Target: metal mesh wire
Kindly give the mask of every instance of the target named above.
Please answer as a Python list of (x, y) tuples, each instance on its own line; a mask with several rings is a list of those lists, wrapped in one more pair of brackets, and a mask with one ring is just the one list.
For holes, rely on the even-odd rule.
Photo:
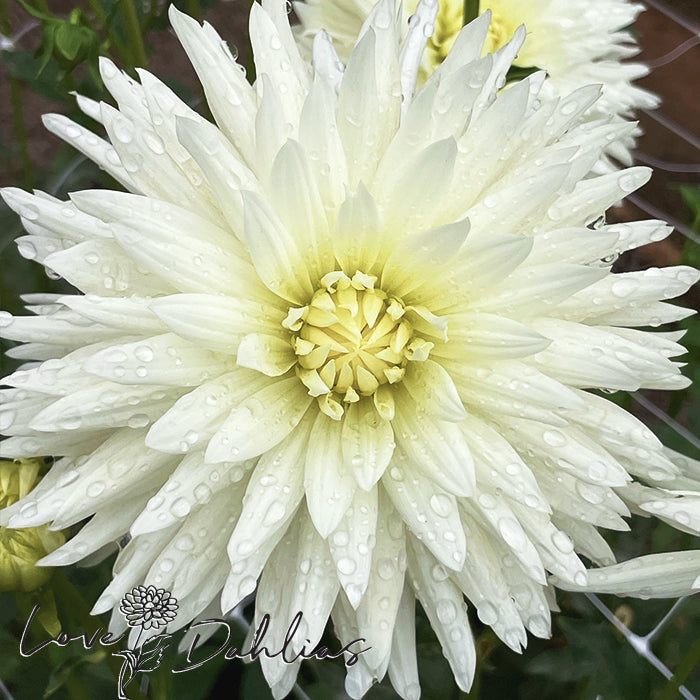
[[(634, 633), (594, 594), (585, 594), (589, 601), (624, 637), (637, 654), (644, 659), (670, 681), (674, 674), (653, 651), (653, 644), (667, 625), (674, 619), (687, 598), (679, 598), (648, 633), (642, 636)], [(648, 8), (662, 14), (692, 35), (662, 57), (644, 61), (650, 69), (654, 70), (670, 64), (700, 43), (700, 28), (680, 13), (658, 0), (643, 0)], [(687, 429), (646, 396), (638, 392), (630, 394), (636, 403), (670, 428), (696, 449), (700, 449), (700, 440)], [(666, 221), (674, 227), (676, 231), (689, 240), (700, 245), (700, 236), (671, 214), (659, 208), (642, 196), (633, 194), (628, 201), (647, 214)], [(666, 130), (669, 138), (680, 140), (696, 151), (700, 151), (700, 137), (690, 132), (665, 115), (662, 110), (644, 112), (646, 115)], [(640, 151), (635, 154), (635, 161), (650, 165), (658, 171), (693, 175), (700, 174), (700, 164), (691, 162), (687, 163), (673, 163)], [(686, 687), (682, 686), (677, 690), (685, 700), (699, 700)], [(604, 700), (600, 695), (598, 700)]]

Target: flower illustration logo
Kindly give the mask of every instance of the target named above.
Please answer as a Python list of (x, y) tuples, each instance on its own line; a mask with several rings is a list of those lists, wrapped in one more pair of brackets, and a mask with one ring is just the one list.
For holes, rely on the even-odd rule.
[(145, 630), (161, 630), (176, 618), (178, 607), (177, 600), (166, 590), (152, 586), (136, 586), (122, 598), (119, 608), (130, 628), (139, 628), (138, 636), (133, 648), (115, 652), (114, 656), (120, 656), (124, 659), (118, 681), (118, 699), (126, 700), (125, 688), (138, 672), (149, 672), (159, 667), (164, 651), (168, 647), (167, 640), (171, 635), (161, 634), (152, 635), (141, 645), (141, 638)]
[(175, 619), (178, 607), (177, 601), (170, 592), (163, 589), (156, 589), (153, 585), (147, 586), (137, 586), (124, 596), (120, 605), (120, 610), (125, 616), (127, 623), (130, 627), (140, 627), (144, 630), (153, 629), (159, 629)]

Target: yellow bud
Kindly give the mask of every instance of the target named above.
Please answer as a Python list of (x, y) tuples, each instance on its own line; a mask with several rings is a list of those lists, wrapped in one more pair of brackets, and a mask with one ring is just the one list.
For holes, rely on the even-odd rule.
[[(47, 567), (37, 567), (36, 562), (65, 543), (65, 535), (61, 532), (50, 531), (47, 524), (36, 527), (17, 529), (0, 527), (0, 592), (18, 591), (27, 592), (35, 589), (44, 584), (51, 577), (52, 569)], [(29, 493), (41, 479), (42, 460), (35, 459), (0, 461), (0, 508), (4, 508), (13, 504)]]

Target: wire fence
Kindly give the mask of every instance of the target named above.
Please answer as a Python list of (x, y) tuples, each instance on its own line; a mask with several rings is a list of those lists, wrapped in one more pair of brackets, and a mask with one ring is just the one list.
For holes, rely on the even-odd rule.
[[(647, 634), (641, 636), (633, 632), (594, 594), (585, 594), (588, 600), (614, 628), (620, 632), (636, 653), (669, 680), (673, 679), (673, 673), (663, 661), (653, 652), (653, 645), (667, 625), (673, 620), (688, 598), (679, 598)], [(653, 70), (669, 65), (700, 44), (700, 27), (677, 11), (658, 0), (643, 0), (648, 8), (664, 15), (692, 35), (673, 49), (660, 57), (645, 61), (646, 65)], [(642, 393), (631, 393), (632, 399), (695, 448), (700, 450), (700, 439)], [(666, 221), (681, 235), (700, 246), (700, 236), (670, 213), (661, 209), (640, 195), (632, 195), (626, 199), (646, 214)], [(646, 115), (666, 130), (671, 138), (678, 139), (700, 152), (700, 138), (658, 110), (644, 111)], [(667, 173), (700, 174), (700, 162), (681, 163), (670, 162), (651, 154), (638, 151), (635, 155), (635, 160)], [(85, 156), (78, 156), (73, 160), (47, 184), (46, 189), (51, 194), (58, 193), (74, 171), (86, 161)], [(19, 39), (38, 25), (34, 20), (26, 24), (11, 37), (0, 36), (0, 49), (12, 50)], [(240, 609), (236, 609), (231, 615), (231, 619), (247, 631), (250, 625)], [(300, 700), (309, 700), (308, 696), (297, 683), (291, 693)], [(699, 700), (684, 686), (680, 686), (677, 692), (686, 700)], [(0, 696), (6, 700), (15, 699), (0, 678)], [(141, 690), (148, 690), (148, 677), (144, 676)], [(9, 235), (5, 240), (6, 244), (14, 238)], [(596, 700), (606, 700), (600, 694)]]
[[(673, 673), (663, 661), (653, 652), (653, 645), (662, 632), (678, 613), (687, 599), (686, 597), (678, 599), (652, 629), (644, 637), (634, 633), (594, 594), (586, 594), (586, 598), (621, 634), (638, 655), (654, 667), (669, 681), (673, 678)], [(700, 28), (676, 10), (657, 0), (643, 0), (648, 8), (662, 14), (692, 35), (660, 58), (644, 61), (651, 71), (671, 64), (700, 43)], [(695, 449), (700, 449), (700, 439), (646, 396), (636, 391), (630, 395), (636, 403), (670, 428)], [(680, 235), (700, 246), (700, 237), (686, 225), (670, 213), (659, 208), (642, 196), (637, 194), (628, 197), (628, 201), (649, 215), (667, 221)], [(645, 111), (646, 115), (667, 131), (670, 138), (680, 140), (696, 151), (700, 151), (700, 138), (686, 129), (664, 114), (662, 110)], [(673, 163), (643, 152), (636, 152), (635, 160), (667, 173), (700, 174), (700, 164), (695, 157), (694, 162)], [(678, 693), (686, 700), (699, 700), (686, 686), (679, 686)], [(606, 700), (600, 695), (597, 700)]]

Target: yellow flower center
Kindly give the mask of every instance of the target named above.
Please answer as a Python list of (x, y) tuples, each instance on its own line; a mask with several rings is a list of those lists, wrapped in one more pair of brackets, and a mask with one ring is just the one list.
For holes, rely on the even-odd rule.
[(521, 22), (517, 22), (514, 18), (509, 16), (498, 10), (499, 4), (498, 0), (491, 2), (482, 0), (480, 7), (480, 12), (482, 13), (490, 9), (492, 12), (492, 17), (487, 36), (484, 46), (483, 55), (490, 53), (495, 53), (509, 42)]
[[(440, 0), (439, 9), (435, 24), (434, 33), (428, 41), (420, 77), (422, 83), (443, 62), (452, 48), (464, 22), (464, 0)], [(507, 12), (502, 0), (482, 0), (479, 7), (480, 15), (491, 9), (492, 17), (482, 55), (496, 52), (510, 41), (515, 31), (522, 21), (511, 13)]]
[(318, 398), (321, 411), (338, 420), (344, 413), (343, 404), (354, 403), (365, 397), (373, 397), (378, 409), (390, 400), (386, 393), (389, 385), (394, 384), (403, 378), (408, 360), (425, 360), (434, 344), (415, 335), (412, 324), (404, 317), (405, 309), (403, 302), (374, 287), (377, 278), (358, 271), (351, 279), (343, 272), (337, 271), (325, 275), (321, 281), (323, 287), (315, 292), (308, 306), (291, 309), (283, 325), (293, 333), (292, 346), (297, 357), (296, 373), (311, 395)]

